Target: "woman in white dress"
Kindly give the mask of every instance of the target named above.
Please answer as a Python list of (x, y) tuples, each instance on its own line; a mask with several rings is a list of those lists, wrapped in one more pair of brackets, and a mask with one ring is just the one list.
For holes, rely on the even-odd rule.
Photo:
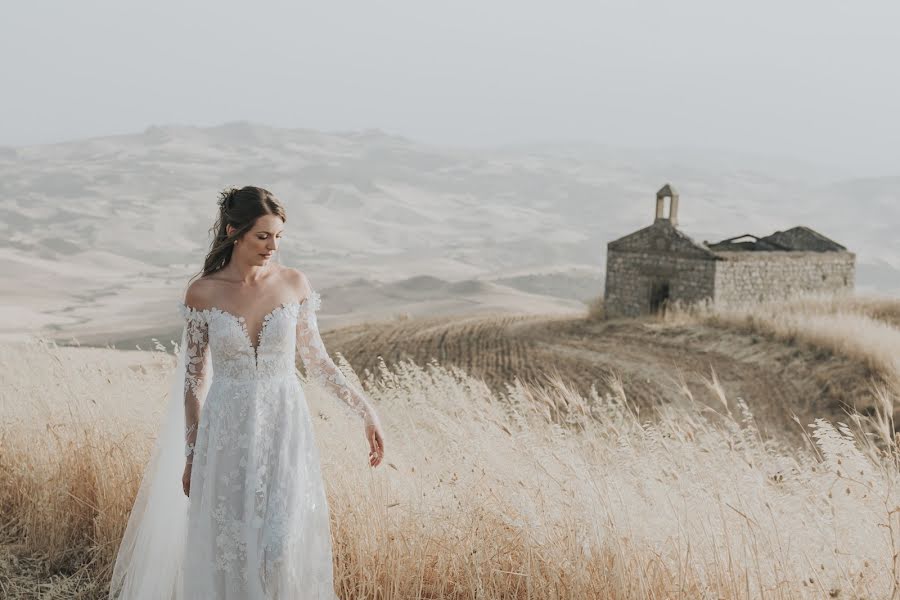
[(191, 284), (179, 309), (185, 324), (167, 411), (123, 536), (111, 579), (111, 600), (334, 600), (329, 514), (318, 454), (305, 396), (296, 373), (295, 354), (299, 354), (308, 376), (342, 399), (364, 421), (371, 467), (381, 464), (385, 446), (377, 414), (366, 397), (351, 385), (328, 356), (318, 331), (316, 312), (322, 300), (303, 273), (273, 261), (287, 220), (282, 205), (265, 189), (249, 186), (222, 192), (213, 242), (200, 278)]

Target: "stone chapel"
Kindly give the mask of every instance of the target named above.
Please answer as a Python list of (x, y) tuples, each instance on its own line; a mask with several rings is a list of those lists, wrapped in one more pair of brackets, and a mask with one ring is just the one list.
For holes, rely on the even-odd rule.
[(605, 293), (605, 313), (607, 318), (632, 317), (660, 312), (670, 302), (692, 303), (699, 301), (718, 303), (775, 300), (806, 292), (848, 293), (854, 289), (855, 255), (843, 246), (808, 227), (798, 226), (763, 237), (745, 234), (715, 243), (698, 243), (678, 229), (679, 196), (672, 186), (666, 184), (657, 192), (655, 219), (652, 224), (608, 244)]

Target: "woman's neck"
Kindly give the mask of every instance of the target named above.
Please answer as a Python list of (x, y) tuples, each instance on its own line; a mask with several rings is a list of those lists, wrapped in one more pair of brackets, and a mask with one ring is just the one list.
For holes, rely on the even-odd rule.
[(271, 265), (256, 265), (241, 263), (235, 260), (231, 260), (227, 266), (222, 269), (224, 275), (229, 279), (244, 286), (255, 286), (262, 279), (272, 271)]

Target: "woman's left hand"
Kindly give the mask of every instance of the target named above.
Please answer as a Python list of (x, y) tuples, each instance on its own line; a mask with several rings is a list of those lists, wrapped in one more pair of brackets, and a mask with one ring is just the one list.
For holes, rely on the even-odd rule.
[(370, 466), (377, 467), (382, 461), (384, 454), (384, 442), (382, 433), (380, 427), (377, 423), (366, 422), (366, 437), (370, 446), (369, 459)]

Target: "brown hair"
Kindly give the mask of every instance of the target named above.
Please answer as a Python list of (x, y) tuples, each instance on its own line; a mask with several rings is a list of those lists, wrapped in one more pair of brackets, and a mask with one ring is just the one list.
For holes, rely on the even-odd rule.
[[(253, 186), (246, 186), (239, 189), (231, 187), (219, 193), (219, 208), (217, 220), (209, 231), (214, 235), (201, 272), (198, 276), (207, 276), (224, 268), (231, 260), (235, 241), (252, 229), (257, 219), (266, 214), (276, 215), (286, 222), (286, 215), (283, 205), (266, 189)], [(236, 230), (231, 236), (227, 235), (227, 225), (233, 226)]]

